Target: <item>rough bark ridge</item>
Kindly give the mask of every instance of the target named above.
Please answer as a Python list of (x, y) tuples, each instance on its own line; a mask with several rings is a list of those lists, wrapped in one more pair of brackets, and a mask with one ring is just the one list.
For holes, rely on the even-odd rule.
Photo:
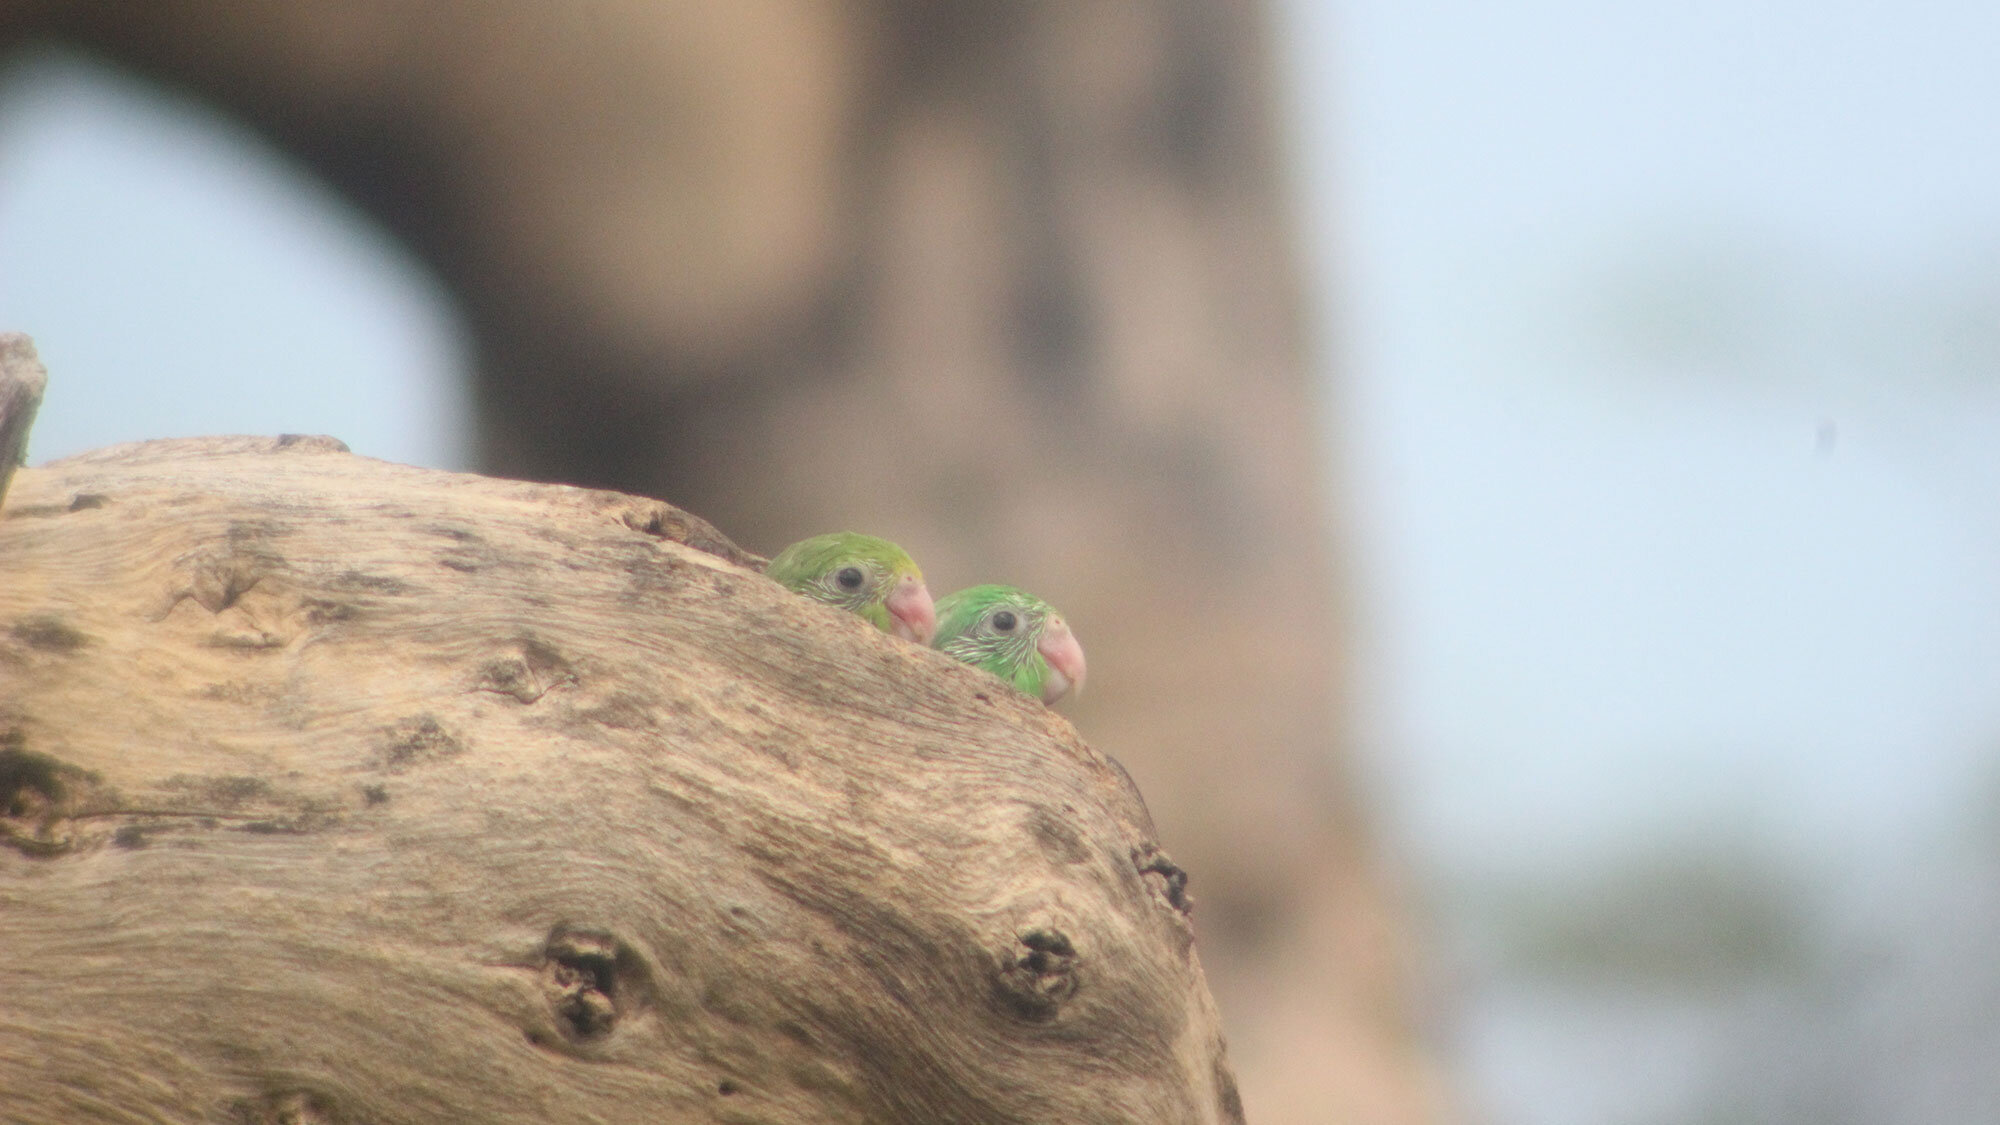
[(665, 504), (624, 495), (420, 470), (355, 457), (330, 438), (185, 439), (119, 447), (20, 472), (0, 516), (0, 1084), (0, 1120), (195, 1122), (1228, 1122), (1242, 1119), (1174, 868), (1123, 770), (1079, 740), (1067, 721), (982, 674), (782, 591), (708, 525)]

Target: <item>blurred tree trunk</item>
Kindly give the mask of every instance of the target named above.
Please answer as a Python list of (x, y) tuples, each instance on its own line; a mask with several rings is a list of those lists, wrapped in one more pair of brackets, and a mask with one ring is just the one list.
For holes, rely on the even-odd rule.
[(852, 526), (909, 546), (940, 591), (981, 580), (1014, 581), (1045, 595), (1076, 621), (1096, 674), (1073, 716), (1094, 743), (1125, 761), (1151, 801), (1168, 847), (1193, 873), (1202, 937), (1253, 1121), (1433, 1121), (1435, 1087), (1410, 1025), (1408, 935), (1343, 757), (1345, 617), (1331, 556), (1318, 420), (1270, 78), (1269, 12), (1256, 1), (1067, 3), (757, 0), (736, 4), (269, 4), (224, 0), (158, 5), (0, 0), (0, 36), (54, 35), (204, 97), (259, 129), (373, 212), (426, 258), (458, 296), (478, 342), (482, 469), (665, 496), (765, 551), (811, 532)]

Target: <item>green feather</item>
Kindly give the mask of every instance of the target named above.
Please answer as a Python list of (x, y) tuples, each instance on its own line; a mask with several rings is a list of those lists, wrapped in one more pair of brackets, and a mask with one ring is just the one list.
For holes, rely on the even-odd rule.
[(982, 668), (1029, 695), (1042, 699), (1052, 669), (1036, 646), (1052, 619), (1061, 619), (1054, 609), (1042, 600), (1015, 587), (987, 583), (961, 590), (941, 598), (936, 604), (938, 625), (931, 647), (965, 663)]
[(921, 579), (921, 571), (906, 552), (887, 540), (848, 531), (818, 535), (789, 545), (772, 558), (764, 573), (789, 589), (811, 599), (855, 613), (885, 632), (894, 632), (887, 601), (898, 580), (909, 574)]

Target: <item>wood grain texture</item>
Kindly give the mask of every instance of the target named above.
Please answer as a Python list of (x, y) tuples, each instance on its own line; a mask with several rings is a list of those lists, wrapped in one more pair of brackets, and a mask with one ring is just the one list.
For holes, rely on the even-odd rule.
[(355, 457), (329, 438), (185, 439), (118, 447), (19, 472), (0, 522), (0, 1107), (5, 1122), (1228, 1122), (1242, 1118), (1190, 927), (1185, 889), (1126, 776), (1054, 714), (982, 674), (783, 591), (711, 527), (665, 504), (619, 494), (427, 471)]

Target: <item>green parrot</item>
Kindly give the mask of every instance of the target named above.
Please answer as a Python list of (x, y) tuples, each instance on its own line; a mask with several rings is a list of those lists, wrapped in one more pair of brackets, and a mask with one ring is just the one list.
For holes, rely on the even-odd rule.
[(1082, 648), (1061, 615), (1041, 599), (1008, 585), (978, 585), (947, 595), (936, 603), (938, 626), (932, 647), (965, 663), (985, 669), (1029, 695), (1052, 704), (1073, 687), (1080, 693), (1085, 679), (1085, 660)]
[(764, 573), (791, 590), (812, 599), (857, 614), (884, 631), (919, 644), (929, 644), (936, 622), (934, 603), (915, 562), (898, 546), (880, 538), (848, 532), (819, 535), (791, 544), (770, 560)]

